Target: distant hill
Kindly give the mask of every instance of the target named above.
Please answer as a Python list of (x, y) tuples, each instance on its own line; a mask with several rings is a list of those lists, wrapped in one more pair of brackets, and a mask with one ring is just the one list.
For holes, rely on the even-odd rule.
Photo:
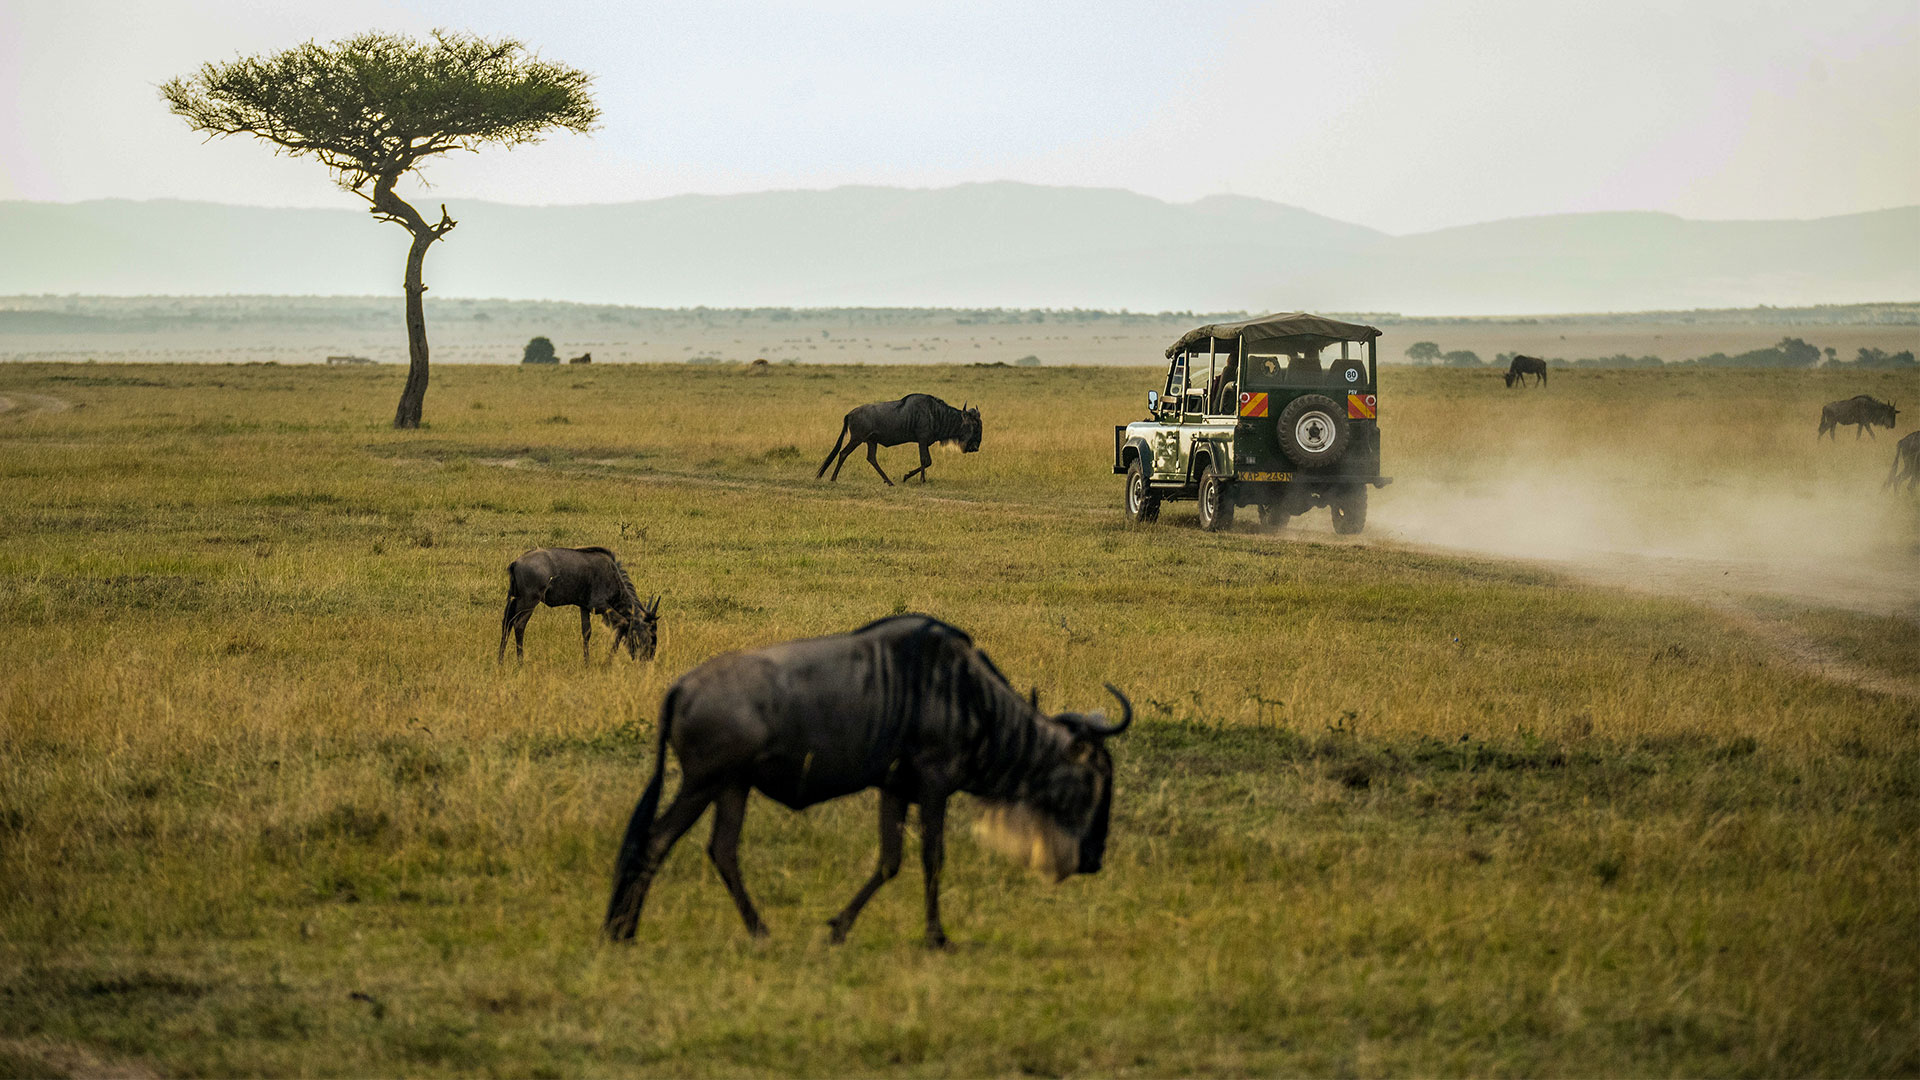
[[(932, 190), (861, 187), (725, 196), (685, 196), (621, 204), (537, 207), (450, 201), (458, 228), (430, 254), (426, 275), (435, 295), (565, 300), (649, 306), (885, 306), (1241, 310), (1317, 309), (1472, 314), (1732, 307), (1912, 299), (1920, 293), (1920, 206), (1804, 222), (1698, 222), (1652, 213), (1585, 214), (1515, 219), (1400, 238), (1261, 199), (1222, 195), (1178, 205), (1124, 191), (991, 183)], [(108, 200), (73, 204), (0, 202), (0, 294), (396, 294), (406, 236), (358, 210), (268, 209), (193, 202)]]

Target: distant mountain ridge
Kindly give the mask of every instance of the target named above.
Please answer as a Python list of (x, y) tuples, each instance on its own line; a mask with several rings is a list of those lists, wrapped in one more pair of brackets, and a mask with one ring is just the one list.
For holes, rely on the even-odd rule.
[[(1266, 200), (1221, 194), (1181, 205), (1115, 189), (1047, 187), (1004, 182), (931, 189), (859, 187), (722, 196), (687, 195), (621, 204), (535, 207), (448, 200), (459, 226), (429, 256), (426, 279), (436, 295), (560, 300), (649, 306), (845, 306), (1394, 311), (1440, 314), (1507, 314), (1844, 303), (1920, 298), (1920, 206), (1806, 221), (1702, 222), (1656, 213), (1593, 213), (1511, 219), (1399, 237)], [(197, 202), (104, 200), (71, 204), (0, 202), (0, 294), (387, 294), (398, 292), (406, 235), (356, 209), (272, 209)]]

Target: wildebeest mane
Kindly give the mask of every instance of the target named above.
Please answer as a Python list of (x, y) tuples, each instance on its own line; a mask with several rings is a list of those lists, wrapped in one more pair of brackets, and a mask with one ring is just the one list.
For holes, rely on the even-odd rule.
[(954, 718), (970, 726), (978, 737), (972, 741), (978, 752), (973, 763), (983, 781), (1001, 795), (1009, 795), (1022, 778), (1013, 763), (1024, 763), (1039, 732), (1037, 711), (1013, 686), (987, 653), (977, 647), (968, 633), (937, 618), (921, 614), (900, 614), (876, 619), (853, 632), (857, 635), (898, 621), (913, 620), (921, 623), (904, 639), (908, 646), (897, 651), (895, 657), (904, 667), (894, 672), (893, 685), (908, 696), (903, 705), (916, 715), (926, 701), (923, 695), (931, 692), (936, 700), (950, 703), (959, 715)]
[(624, 596), (630, 606), (638, 607), (639, 601), (637, 591), (618, 557), (612, 550), (599, 546), (589, 546), (574, 549), (581, 552), (605, 555), (611, 562), (622, 584)]

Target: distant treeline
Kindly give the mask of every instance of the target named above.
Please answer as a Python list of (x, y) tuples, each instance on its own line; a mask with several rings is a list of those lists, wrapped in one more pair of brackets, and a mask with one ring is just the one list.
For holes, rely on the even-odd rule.
[[(1545, 358), (1550, 367), (1576, 369), (1710, 368), (1771, 369), (1810, 369), (1822, 366), (1849, 366), (1864, 369), (1905, 369), (1917, 367), (1913, 351), (1890, 353), (1878, 348), (1860, 347), (1855, 358), (1842, 359), (1834, 348), (1821, 348), (1796, 337), (1786, 337), (1775, 345), (1732, 356), (1717, 352), (1707, 356), (1669, 362), (1652, 355), (1635, 357), (1623, 354), (1606, 357), (1573, 359)], [(1459, 367), (1484, 367), (1487, 363), (1471, 350), (1442, 351), (1434, 342), (1416, 342), (1405, 351), (1414, 364)], [(1498, 353), (1492, 365), (1505, 369), (1517, 353)]]
[(1563, 314), (1546, 316), (1425, 316), (1375, 312), (1338, 314), (1334, 317), (1381, 326), (1410, 324), (1473, 326), (1569, 326), (1590, 324), (1655, 323), (1666, 325), (1920, 325), (1920, 303), (1897, 302), (1795, 307), (1758, 306), (1749, 308), (1735, 308)]
[[(1248, 317), (1246, 312), (1169, 311), (1153, 313), (1091, 309), (787, 308), (655, 308), (563, 302), (429, 297), (425, 302), (428, 322), (555, 326), (616, 326), (657, 331), (698, 327), (738, 327), (780, 324), (820, 328), (950, 325), (1006, 325), (1111, 323), (1117, 325), (1190, 325)], [(0, 333), (115, 333), (265, 324), (310, 328), (383, 327), (399, 317), (399, 297), (232, 296), (206, 297), (0, 296)]]
[[(1174, 310), (1151, 312), (1067, 309), (854, 307), (656, 308), (557, 301), (427, 297), (428, 322), (544, 326), (620, 327), (658, 331), (696, 327), (738, 327), (779, 324), (827, 329), (890, 326), (1086, 324), (1190, 326), (1246, 318), (1255, 312)], [(400, 298), (381, 296), (131, 296), (40, 295), (0, 297), (0, 332), (29, 334), (141, 332), (261, 324), (311, 328), (385, 327), (398, 317)], [(1600, 323), (1850, 325), (1920, 325), (1920, 303), (1878, 303), (1790, 308), (1769, 307), (1523, 317), (1427, 317), (1388, 312), (1327, 313), (1332, 317), (1375, 325), (1546, 326)]]

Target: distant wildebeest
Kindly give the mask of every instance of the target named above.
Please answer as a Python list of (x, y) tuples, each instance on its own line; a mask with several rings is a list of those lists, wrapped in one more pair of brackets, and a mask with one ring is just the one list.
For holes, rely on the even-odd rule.
[(1823, 407), (1819, 430), (1816, 439), (1823, 434), (1833, 438), (1838, 425), (1856, 425), (1856, 440), (1864, 432), (1873, 438), (1872, 427), (1876, 425), (1894, 428), (1898, 410), (1894, 405), (1863, 394), (1846, 400), (1831, 402)]
[(509, 595), (503, 615), (497, 663), (503, 661), (508, 633), (512, 632), (517, 658), (523, 658), (523, 631), (538, 605), (580, 607), (583, 660), (590, 660), (591, 616), (599, 614), (616, 633), (609, 660), (624, 642), (631, 658), (652, 660), (657, 646), (659, 596), (642, 603), (614, 552), (602, 547), (579, 548), (545, 548), (528, 551), (509, 565)]
[(1547, 364), (1543, 359), (1516, 354), (1512, 359), (1508, 370), (1503, 377), (1508, 388), (1512, 388), (1517, 384), (1524, 384), (1524, 376), (1533, 375), (1537, 377), (1538, 385), (1544, 386), (1547, 378)]
[(1920, 429), (1907, 434), (1897, 444), (1892, 469), (1882, 489), (1895, 487), (1904, 472), (1907, 490), (1911, 491), (1920, 485)]
[(867, 459), (888, 486), (894, 484), (877, 463), (877, 447), (914, 443), (919, 444), (920, 466), (901, 477), (903, 483), (920, 473), (924, 485), (931, 461), (929, 446), (937, 442), (956, 443), (966, 453), (977, 452), (981, 444), (982, 426), (979, 410), (965, 406), (958, 409), (931, 395), (915, 393), (895, 401), (871, 403), (851, 410), (844, 419), (841, 433), (815, 476), (823, 476), (829, 464), (834, 465), (832, 480), (836, 480), (846, 458), (864, 442), (868, 448)]
[(568, 359), (568, 364), (591, 364), (592, 360), (590, 351), (579, 356)]
[[(1124, 713), (1111, 725), (1102, 714), (1042, 713), (1035, 696), (1024, 699), (965, 632), (926, 615), (901, 615), (878, 620), (848, 634), (793, 641), (715, 657), (678, 679), (661, 702), (654, 772), (631, 817), (619, 851), (603, 932), (614, 941), (633, 937), (650, 883), (670, 849), (712, 803), (716, 809), (708, 852), (752, 936), (768, 933), (743, 886), (736, 853), (749, 794), (754, 788), (793, 810), (878, 787), (880, 857), (876, 871), (830, 924), (832, 942), (843, 942), (864, 904), (899, 871), (907, 806), (919, 806), (927, 946), (946, 944), (937, 904), (947, 802), (960, 791), (988, 802), (990, 819), (1010, 823), (1028, 860), (1057, 879), (1100, 870), (1108, 832), (1114, 766), (1105, 741), (1127, 729), (1133, 713), (1125, 695), (1109, 684)], [(669, 744), (679, 760), (682, 778), (674, 800), (657, 818)]]

